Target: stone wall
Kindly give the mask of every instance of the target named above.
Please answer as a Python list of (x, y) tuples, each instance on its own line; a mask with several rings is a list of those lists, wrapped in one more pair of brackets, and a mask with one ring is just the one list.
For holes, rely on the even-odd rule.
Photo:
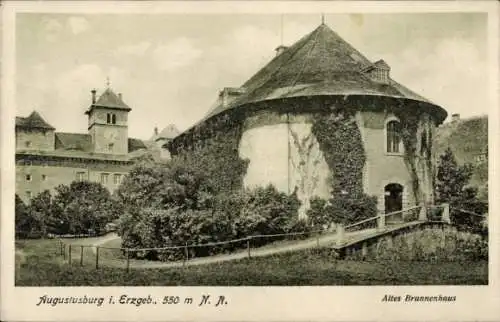
[(393, 232), (349, 247), (343, 250), (343, 255), (344, 259), (365, 260), (410, 261), (457, 261), (480, 260), (488, 259), (488, 243), (487, 238), (477, 234), (463, 231), (459, 231), (456, 227), (446, 224), (431, 224), (429, 223)]

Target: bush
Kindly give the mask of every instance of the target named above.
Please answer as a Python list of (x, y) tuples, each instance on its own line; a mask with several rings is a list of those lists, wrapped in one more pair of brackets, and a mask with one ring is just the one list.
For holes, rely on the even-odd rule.
[[(299, 202), (295, 195), (289, 196), (278, 191), (272, 186), (213, 196), (208, 193), (197, 193), (197, 202), (185, 207), (181, 206), (165, 208), (147, 208), (131, 207), (120, 220), (119, 227), (119, 232), (123, 240), (122, 247), (133, 248), (154, 248), (223, 242), (255, 235), (281, 234), (290, 232), (299, 228), (298, 215)], [(189, 258), (207, 256), (246, 247), (246, 241), (207, 247), (189, 247)], [(156, 251), (134, 252), (136, 257), (160, 260), (176, 260), (185, 257), (184, 248)], [(267, 238), (258, 238), (251, 242), (254, 247), (285, 238), (282, 236)]]
[(50, 214), (47, 218), (47, 231), (54, 234), (86, 234), (93, 232), (98, 235), (104, 233), (106, 224), (118, 217), (120, 208), (115, 206), (115, 203), (108, 190), (99, 183), (83, 181), (84, 182), (74, 182), (69, 185), (61, 185), (55, 188), (56, 193), (52, 201), (51, 207), (47, 210)]
[(320, 198), (316, 198), (311, 201), (311, 207), (308, 212), (309, 219), (316, 229), (320, 229), (331, 225), (340, 223), (346, 225), (360, 221), (377, 215), (377, 198), (374, 196), (369, 196), (365, 194), (360, 194), (351, 196), (339, 194), (328, 202)]

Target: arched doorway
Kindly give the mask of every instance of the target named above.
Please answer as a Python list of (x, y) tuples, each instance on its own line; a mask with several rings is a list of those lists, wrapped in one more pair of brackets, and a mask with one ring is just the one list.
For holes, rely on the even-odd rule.
[(391, 183), (386, 185), (384, 189), (385, 213), (389, 213), (402, 210), (403, 208), (403, 186), (397, 183)]

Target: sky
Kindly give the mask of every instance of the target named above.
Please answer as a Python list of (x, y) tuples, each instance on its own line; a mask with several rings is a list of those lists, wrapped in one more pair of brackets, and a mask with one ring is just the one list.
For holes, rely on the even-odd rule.
[[(123, 93), (123, 99), (132, 109), (129, 115), (129, 136), (144, 139), (151, 137), (155, 126), (161, 129), (169, 124), (174, 124), (181, 130), (187, 129), (208, 113), (222, 87), (239, 87), (275, 56), (275, 47), (281, 44), (290, 45), (317, 27), (321, 22), (321, 14), (233, 14), (149, 14), (59, 14), (21, 13), (16, 16), (16, 84), (17, 116), (26, 116), (36, 109), (57, 131), (87, 133), (87, 120), (84, 113), (91, 101), (90, 91), (94, 88), (101, 94), (106, 87), (106, 78), (110, 79), (110, 87), (117, 93)], [(446, 109), (449, 114), (458, 113), (464, 118), (489, 113), (488, 98), (487, 16), (483, 13), (414, 13), (410, 14), (325, 14), (325, 23), (372, 61), (383, 59), (391, 66), (391, 77), (401, 83)]]

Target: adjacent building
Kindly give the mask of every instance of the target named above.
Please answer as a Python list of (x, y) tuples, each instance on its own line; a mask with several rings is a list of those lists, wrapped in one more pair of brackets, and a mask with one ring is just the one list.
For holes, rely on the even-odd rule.
[(15, 126), (16, 152), (15, 156), (16, 166), (16, 192), (26, 203), (35, 195), (45, 190), (53, 191), (55, 187), (61, 184), (68, 184), (75, 180), (80, 181), (88, 180), (101, 183), (112, 192), (117, 188), (136, 160), (147, 153), (153, 153), (157, 158), (169, 156), (157, 148), (161, 142), (171, 139), (170, 135), (175, 135), (175, 127), (169, 126), (170, 132), (166, 131), (158, 139), (158, 143), (128, 137), (128, 121), (129, 113), (132, 109), (125, 103), (121, 94), (116, 94), (111, 88), (107, 88), (98, 98), (96, 90), (91, 91), (91, 104), (85, 112), (88, 124), (88, 133), (75, 133), (59, 132), (36, 111), (25, 117), (16, 117)]

